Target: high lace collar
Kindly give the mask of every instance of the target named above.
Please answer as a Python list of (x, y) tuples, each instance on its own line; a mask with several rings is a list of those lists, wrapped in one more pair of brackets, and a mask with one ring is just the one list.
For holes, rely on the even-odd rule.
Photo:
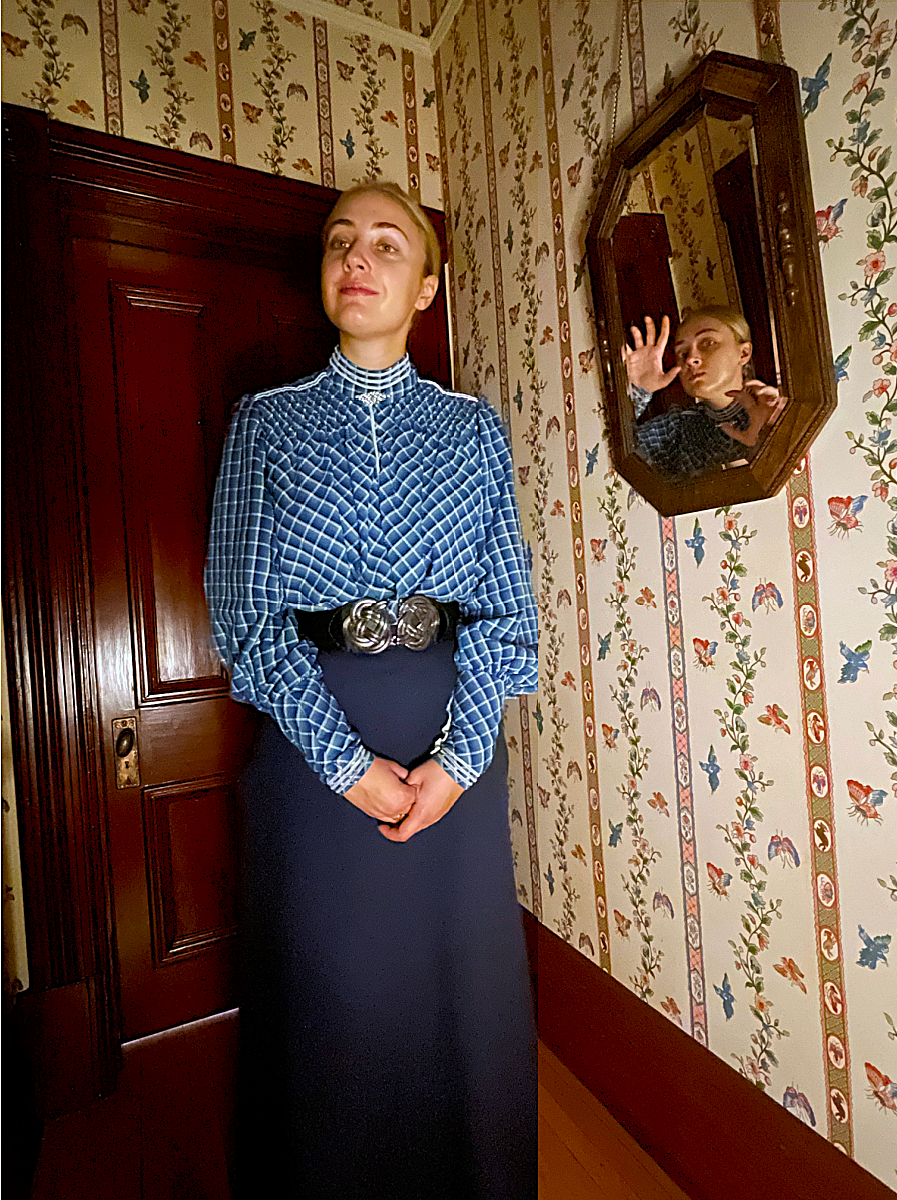
[(331, 356), (330, 364), (337, 375), (352, 387), (356, 395), (360, 393), (383, 393), (388, 392), (412, 377), (414, 368), (407, 353), (400, 359), (389, 367), (381, 369), (369, 369), (358, 366), (346, 357), (337, 344)]

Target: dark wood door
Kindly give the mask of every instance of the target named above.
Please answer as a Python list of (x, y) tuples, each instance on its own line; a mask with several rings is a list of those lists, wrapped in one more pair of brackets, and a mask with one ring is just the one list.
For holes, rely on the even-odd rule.
[[(236, 847), (233, 784), (253, 728), (253, 710), (228, 701), (226, 676), (212, 646), (202, 586), (209, 503), (232, 401), (242, 393), (312, 372), (325, 360), (333, 338), (312, 286), (276, 271), (92, 239), (72, 242), (72, 279), (81, 390), (97, 648), (99, 710), (103, 741), (124, 1038), (167, 1027), (236, 1003), (234, 980)], [(138, 778), (117, 782), (117, 722), (135, 719)]]
[[(104, 963), (102, 937), (64, 966), (70, 978), (85, 979), (88, 1008), (103, 970), (119, 986), (109, 1035), (126, 1040), (237, 1005), (235, 981), (237, 844), (233, 787), (255, 727), (254, 711), (230, 701), (225, 673), (211, 643), (201, 581), (211, 499), (229, 416), (239, 395), (307, 375), (325, 363), (337, 338), (319, 306), (319, 231), (336, 193), (52, 124), (48, 151), (29, 184), (25, 240), (42, 247), (32, 269), (33, 314), (53, 307), (66, 334), (62, 363), (40, 364), (47, 381), (22, 402), (32, 406), (33, 428), (53, 435), (52, 448), (34, 434), (49, 479), (55, 463), (76, 462), (79, 495), (61, 499), (53, 514), (81, 520), (83, 535), (76, 548), (88, 587), (77, 605), (80, 630), (57, 633), (61, 642), (80, 641), (79, 682), (89, 712), (83, 742), (95, 751), (98, 770), (97, 807), (91, 814), (76, 787), (83, 812), (60, 813), (60, 837), (71, 840), (73, 894), (55, 898), (75, 927), (96, 920), (97, 881), (105, 881), (110, 961)], [(449, 383), (446, 308), (442, 297), (415, 332), (412, 352), (422, 373)], [(49, 846), (25, 809), (26, 855), (32, 875), (50, 870)], [(40, 334), (32, 329), (22, 341), (39, 357)], [(48, 530), (35, 527), (26, 535), (45, 545)], [(18, 646), (30, 635), (16, 619)], [(58, 595), (43, 598), (55, 613)], [(84, 753), (70, 756), (85, 771)], [(56, 845), (66, 871), (71, 859)]]

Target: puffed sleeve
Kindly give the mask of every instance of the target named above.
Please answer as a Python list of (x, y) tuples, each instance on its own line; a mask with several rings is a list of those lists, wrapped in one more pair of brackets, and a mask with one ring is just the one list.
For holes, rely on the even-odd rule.
[(469, 788), (490, 764), (504, 703), (507, 697), (538, 690), (538, 619), (515, 495), (510, 447), (502, 421), (486, 400), (481, 400), (478, 416), (479, 448), (484, 498), (484, 536), (480, 557), (481, 573), (472, 595), (460, 602), (461, 612), (456, 653), (457, 679), (450, 703), (447, 737), (434, 756), (457, 783)]
[(266, 484), (266, 412), (251, 395), (241, 402), (229, 431), (215, 493), (205, 578), (214, 644), (231, 673), (231, 695), (235, 700), (250, 704), (274, 718), (287, 738), (298, 747), (313, 770), (333, 791), (342, 794), (362, 777), (375, 757), (363, 744), (323, 681), (312, 642), (299, 636), (292, 611), (285, 607), (272, 503)]

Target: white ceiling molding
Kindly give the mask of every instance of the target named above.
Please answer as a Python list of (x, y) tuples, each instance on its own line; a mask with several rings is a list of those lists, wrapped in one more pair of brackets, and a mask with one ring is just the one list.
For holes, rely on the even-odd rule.
[[(400, 48), (405, 48), (431, 59), (439, 48), (452, 26), (465, 0), (449, 0), (428, 37), (420, 36), (361, 14), (327, 0), (296, 0), (302, 13), (322, 20), (333, 26), (355, 33), (367, 34), (373, 41), (386, 42)], [(278, 8), (285, 9), (287, 0), (278, 0)]]
[(435, 55), (452, 26), (457, 15), (465, 0), (449, 0), (432, 31), (428, 40), (428, 48), (431, 55)]
[[(388, 42), (395, 47), (406, 48), (416, 53), (432, 57), (431, 40), (363, 15), (325, 0), (295, 0), (302, 14), (319, 18), (332, 26), (367, 35), (375, 42)], [(453, 1), (451, 7), (455, 10), (460, 6), (461, 0)], [(279, 0), (278, 7), (285, 8), (284, 0)], [(436, 27), (442, 25), (442, 17)]]

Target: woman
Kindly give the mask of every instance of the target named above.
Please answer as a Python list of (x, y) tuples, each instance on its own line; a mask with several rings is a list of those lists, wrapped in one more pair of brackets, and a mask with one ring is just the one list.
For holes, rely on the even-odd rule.
[(670, 331), (669, 317), (663, 315), (659, 337), (652, 318), (645, 316), (645, 337), (636, 326), (632, 326), (633, 347), (624, 342), (621, 352), (627, 371), (636, 418), (644, 411), (654, 392), (680, 377), (685, 393), (696, 401), (694, 408), (675, 408), (635, 427), (638, 454), (668, 476), (693, 476), (743, 456), (745, 446), (756, 446), (761, 428), (776, 421), (785, 401), (776, 388), (747, 377), (752, 353), (751, 334), (747, 322), (737, 310), (721, 306), (709, 306), (690, 313), (677, 328), (674, 343), (675, 364), (668, 372), (663, 369), (663, 357)]
[(509, 445), (500, 420), (486, 401), (451, 393), (418, 377), (405, 352), (409, 328), (438, 290), (439, 243), (422, 210), (395, 185), (376, 183), (343, 192), (325, 225), (321, 297), (340, 341), (323, 373), (243, 400), (230, 430), (215, 497), (206, 583), (216, 645), (231, 669), (233, 698), (255, 705), (266, 717), (243, 782), (244, 950), (237, 1158), (240, 1196), (531, 1200), (536, 1196), (535, 1049), (526, 960), (513, 880), (507, 817), (506, 754), (499, 728), (504, 699), (537, 688), (537, 621), (515, 501)]

